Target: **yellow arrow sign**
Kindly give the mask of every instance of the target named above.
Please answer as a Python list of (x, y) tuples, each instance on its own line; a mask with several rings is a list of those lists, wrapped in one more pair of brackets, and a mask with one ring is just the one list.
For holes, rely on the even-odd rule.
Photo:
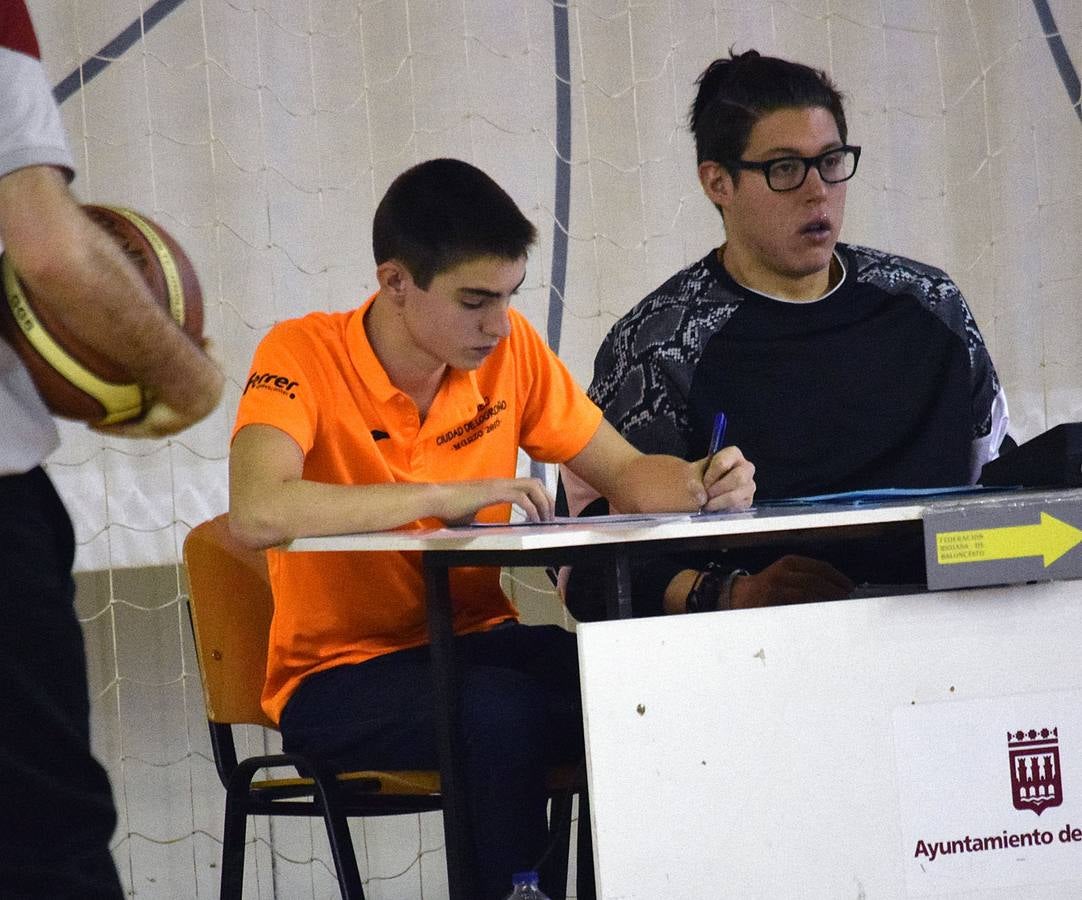
[(1082, 530), (1041, 511), (1039, 524), (997, 527), (966, 531), (945, 532), (936, 534), (937, 562), (942, 565), (1042, 556), (1045, 568), (1082, 542)]

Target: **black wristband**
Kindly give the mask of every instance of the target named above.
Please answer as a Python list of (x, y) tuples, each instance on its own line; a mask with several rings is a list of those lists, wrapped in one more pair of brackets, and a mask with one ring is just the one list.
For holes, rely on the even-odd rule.
[(698, 572), (685, 600), (685, 611), (689, 613), (695, 613), (716, 610), (720, 590), (722, 575), (718, 572), (715, 564), (709, 563), (705, 569)]
[(737, 569), (726, 572), (716, 563), (708, 563), (706, 569), (698, 572), (685, 601), (685, 612), (692, 613), (730, 609), (732, 585), (736, 578), (749, 574), (746, 570)]

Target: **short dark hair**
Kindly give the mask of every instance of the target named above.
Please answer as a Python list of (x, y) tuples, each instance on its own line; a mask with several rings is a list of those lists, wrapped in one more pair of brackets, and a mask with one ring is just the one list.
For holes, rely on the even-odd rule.
[(377, 265), (389, 259), (396, 259), (403, 263), (418, 286), (425, 290), (436, 275), (464, 262), (483, 256), (492, 256), (512, 260), (525, 256), (536, 238), (536, 229), (506, 192), (491, 178), (479, 169), (461, 160), (443, 158), (426, 161), (412, 167), (395, 178), (377, 207), (373, 224), (373, 252)]
[(751, 131), (760, 118), (779, 109), (799, 107), (823, 107), (832, 113), (842, 142), (847, 141), (847, 129), (842, 96), (824, 71), (776, 57), (763, 56), (753, 49), (735, 56), (730, 48), (730, 58), (720, 58), (711, 63), (697, 80), (698, 90), (689, 112), (689, 126), (695, 138), (698, 164), (709, 159), (726, 167), (736, 178), (739, 172), (733, 165), (745, 152)]

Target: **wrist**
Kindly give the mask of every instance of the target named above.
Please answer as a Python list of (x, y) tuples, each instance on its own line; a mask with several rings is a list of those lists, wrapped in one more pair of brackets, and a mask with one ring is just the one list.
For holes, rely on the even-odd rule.
[(715, 563), (709, 563), (705, 570), (698, 572), (685, 600), (685, 611), (689, 613), (732, 609), (732, 588), (736, 579), (749, 574), (746, 570), (738, 569), (727, 571)]
[(747, 570), (741, 569), (736, 569), (729, 572), (725, 577), (722, 583), (719, 595), (718, 606), (719, 609), (728, 610), (735, 608), (733, 604), (733, 591), (736, 580), (750, 574)]

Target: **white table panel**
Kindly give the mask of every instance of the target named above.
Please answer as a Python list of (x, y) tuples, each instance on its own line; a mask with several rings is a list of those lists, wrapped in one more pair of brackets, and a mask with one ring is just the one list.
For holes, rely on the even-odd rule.
[[(968, 896), (1014, 898), (1082, 897), (1082, 843), (1059, 840), (1061, 829), (1082, 826), (1082, 584), (1074, 581), (753, 610), (585, 624), (578, 626), (599, 896), (608, 900), (713, 900), (719, 898)], [(1036, 813), (1013, 808), (1007, 731), (1057, 726), (1063, 785), (1063, 803)], [(1054, 833), (1051, 845), (954, 853), (931, 859), (917, 845), (1035, 831)]]

